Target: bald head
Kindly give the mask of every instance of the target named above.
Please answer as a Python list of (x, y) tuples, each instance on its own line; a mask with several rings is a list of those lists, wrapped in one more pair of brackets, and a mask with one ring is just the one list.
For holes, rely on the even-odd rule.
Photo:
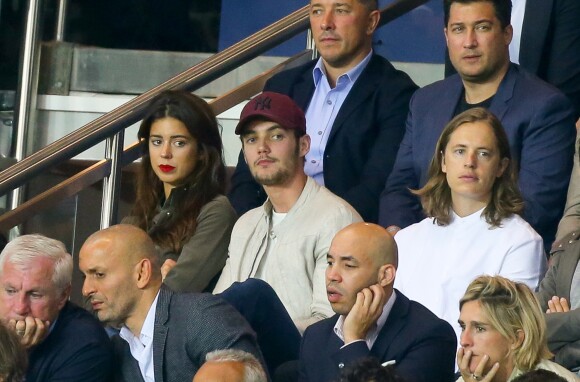
[(84, 243), (83, 248), (88, 247), (99, 247), (103, 249), (108, 249), (111, 256), (119, 256), (128, 263), (133, 264), (145, 258), (152, 262), (156, 267), (156, 269), (160, 269), (160, 260), (155, 245), (147, 233), (136, 226), (124, 224), (119, 224), (96, 232), (89, 237)]
[(327, 294), (332, 307), (335, 312), (342, 315), (347, 315), (355, 304), (357, 297), (357, 293), (374, 285), (381, 287), (384, 291), (387, 298), (392, 294), (397, 262), (397, 246), (390, 234), (383, 228), (375, 224), (363, 223), (356, 223), (346, 227), (336, 234), (331, 244), (327, 257), (328, 264), (326, 272)]
[(382, 227), (376, 224), (360, 222), (361, 223), (354, 223), (344, 228), (335, 235), (331, 246), (339, 245), (343, 248), (348, 248), (352, 252), (356, 252), (366, 255), (375, 264), (377, 268), (385, 264), (391, 264), (397, 267), (398, 259), (398, 252), (396, 243), (391, 235)]
[(146, 233), (137, 227), (129, 225), (117, 225), (97, 232), (89, 237), (81, 248), (79, 256), (79, 267), (85, 276), (82, 292), (84, 296), (88, 297), (94, 310), (101, 321), (117, 324), (124, 323), (135, 333), (140, 333), (140, 329), (151, 304), (156, 296), (161, 284), (160, 261), (154, 244)]

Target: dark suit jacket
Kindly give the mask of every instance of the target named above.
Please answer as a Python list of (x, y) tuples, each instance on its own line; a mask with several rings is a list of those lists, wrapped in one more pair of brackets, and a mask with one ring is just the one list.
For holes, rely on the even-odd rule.
[(113, 369), (112, 348), (108, 337), (100, 322), (85, 310), (68, 301), (61, 311), (55, 324), (47, 338), (29, 353), (29, 366), (26, 378), (27, 382), (40, 382), (61, 381), (76, 382), (80, 381), (97, 382), (110, 382)]
[(333, 328), (338, 319), (338, 315), (313, 324), (305, 331), (301, 347), (300, 362), (300, 381), (325, 382), (336, 380), (342, 368), (362, 358), (370, 356), (376, 358), (381, 362), (396, 360), (395, 367), (400, 375), (408, 382), (441, 382), (454, 381), (454, 369), (457, 344), (455, 332), (447, 322), (440, 319), (419, 303), (412, 301), (396, 290), (397, 297), (388, 318), (370, 352), (365, 342), (356, 342), (341, 349), (344, 344), (334, 332)]
[[(525, 202), (524, 217), (543, 238), (545, 246), (549, 247), (554, 238), (556, 229), (566, 201), (566, 196), (573, 160), (575, 134), (573, 109), (567, 98), (555, 88), (523, 70), (518, 65), (512, 64), (492, 101), (490, 109), (502, 122), (510, 142), (512, 159), (517, 163), (520, 189)], [(399, 151), (395, 165), (381, 197), (380, 222), (383, 226), (396, 225), (403, 228), (424, 218), (419, 199), (409, 192), (407, 188), (418, 189), (426, 183), (428, 168), (438, 139), (444, 127), (452, 118), (463, 89), (462, 82), (458, 74), (430, 85), (416, 92), (411, 101), (406, 132)]]
[(561, 90), (571, 99), (576, 110), (576, 116), (580, 117), (580, 0), (527, 0), (520, 44), (520, 55), (519, 59), (520, 65)]
[[(523, 24), (521, 34), (519, 64), (525, 69), (558, 88), (570, 98), (576, 111), (576, 117), (580, 117), (580, 22), (580, 2), (576, 0), (527, 0)], [(446, 61), (445, 74), (449, 76), (456, 73), (447, 56)]]
[[(219, 297), (210, 294), (176, 293), (162, 286), (158, 298), (155, 318), (153, 346), (154, 373), (156, 382), (176, 382), (191, 381), (199, 368), (204, 362), (207, 353), (216, 350), (234, 348), (249, 352), (261, 360), (261, 354), (257, 346), (254, 332), (238, 312)], [(143, 381), (138, 364), (131, 354), (128, 343), (118, 335), (114, 337), (115, 355), (118, 361), (121, 375), (116, 377), (120, 380), (130, 382)]]
[[(409, 99), (417, 87), (405, 73), (397, 70), (385, 59), (377, 55), (373, 55), (370, 61), (352, 88), (344, 102), (334, 122), (324, 154), (324, 181), (327, 188), (350, 203), (366, 221), (377, 221), (379, 196), (385, 181), (392, 168), (399, 145), (404, 133), (404, 123), (408, 110)], [(307, 109), (314, 91), (314, 85), (312, 72), (316, 60), (299, 67), (282, 72), (270, 79), (265, 86), (264, 90), (282, 93), (291, 97), (303, 110)], [(241, 153), (232, 181), (232, 189), (229, 195), (230, 201), (240, 215), (252, 208), (260, 206), (266, 200), (264, 191), (253, 179)]]
[[(545, 277), (541, 282), (537, 296), (544, 311), (548, 308), (547, 302), (552, 296), (565, 297), (569, 303), (573, 277), (580, 258), (580, 231), (575, 231), (563, 238), (561, 246), (554, 251), (553, 255), (552, 264)], [(580, 367), (580, 308), (567, 312), (546, 314), (548, 345), (550, 349), (555, 355), (555, 361), (569, 369)], [(580, 285), (575, 285), (574, 288), (580, 288)]]

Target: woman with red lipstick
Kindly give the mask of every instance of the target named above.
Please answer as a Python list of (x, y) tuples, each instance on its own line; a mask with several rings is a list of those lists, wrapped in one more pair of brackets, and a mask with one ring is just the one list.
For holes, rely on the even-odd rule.
[(164, 261), (162, 272), (165, 284), (176, 291), (211, 291), (225, 263), (231, 231), (236, 219), (235, 213), (225, 195), (225, 169), (222, 150), (222, 143), (216, 118), (208, 104), (197, 96), (183, 91), (165, 91), (151, 101), (148, 112), (141, 124), (138, 135), (144, 149), (137, 185), (137, 197), (131, 215), (125, 222), (130, 222), (147, 231), (162, 253)]
[(514, 174), (515, 164), (511, 157), (508, 139), (498, 119), (486, 109), (474, 108), (457, 115), (444, 129), (439, 139), (429, 172), (430, 177), (424, 187), (412, 192), (420, 196), (427, 218), (398, 232), (395, 237), (399, 252), (399, 265), (394, 286), (411, 299), (424, 305), (437, 315), (452, 324), (459, 338), (458, 313), (455, 305), (472, 279), (481, 274), (498, 274), (524, 283), (535, 289), (544, 273), (546, 260), (543, 250), (541, 237), (520, 216), (523, 205)]
[(552, 356), (547, 347), (546, 324), (539, 304), (533, 293), (525, 284), (512, 281), (500, 276), (480, 276), (470, 283), (459, 304), (460, 309), (459, 324), (461, 328), (460, 345), (457, 355), (457, 362), (461, 375), (457, 382), (509, 382), (522, 374), (531, 370), (542, 369), (551, 371), (571, 382), (579, 381), (575, 375), (563, 367), (549, 360)]

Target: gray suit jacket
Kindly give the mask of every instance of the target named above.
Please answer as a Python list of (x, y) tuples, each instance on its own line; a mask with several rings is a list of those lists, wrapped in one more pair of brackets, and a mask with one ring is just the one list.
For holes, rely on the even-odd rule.
[[(563, 297), (570, 301), (570, 293), (572, 286), (572, 279), (580, 257), (580, 230), (572, 233), (562, 241), (561, 247), (554, 252), (553, 262), (540, 286), (537, 296), (544, 310), (547, 310), (547, 302), (553, 296)], [(548, 344), (551, 351), (555, 353), (555, 361), (570, 369), (580, 367), (580, 308), (564, 313), (551, 313), (545, 315), (548, 329)], [(576, 284), (575, 288), (580, 287)]]
[(560, 221), (556, 235), (555, 249), (558, 246), (565, 236), (569, 235), (571, 232), (580, 230), (580, 158), (579, 154), (580, 138), (580, 130), (577, 134), (575, 146), (574, 163), (567, 195), (567, 199), (563, 217)]
[[(159, 294), (155, 318), (153, 345), (154, 373), (156, 382), (176, 382), (191, 381), (199, 368), (204, 363), (206, 354), (214, 350), (234, 348), (249, 352), (261, 360), (262, 356), (257, 345), (255, 335), (247, 322), (235, 309), (219, 297), (210, 294), (176, 293), (163, 286)], [(116, 335), (113, 339), (118, 370), (117, 380), (130, 382), (143, 381), (138, 364), (131, 354), (128, 343)]]

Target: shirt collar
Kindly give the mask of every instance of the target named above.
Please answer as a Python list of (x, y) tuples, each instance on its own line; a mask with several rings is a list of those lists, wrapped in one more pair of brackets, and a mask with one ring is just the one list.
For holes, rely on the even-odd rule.
[(153, 339), (156, 310), (157, 301), (159, 296), (159, 290), (149, 310), (142, 326), (140, 336), (135, 336), (124, 324), (122, 327), (119, 334), (124, 340), (130, 343), (135, 340), (140, 342), (143, 346), (147, 346), (151, 343)]
[(460, 224), (458, 223), (464, 224), (472, 222), (478, 222), (481, 220), (485, 221), (485, 217), (483, 213), (486, 207), (482, 207), (481, 209), (470, 214), (466, 216), (462, 217), (456, 214), (452, 207), (451, 210), (451, 222)]
[[(369, 349), (371, 349), (378, 336), (380, 332), (384, 326), (392, 308), (396, 300), (396, 294), (394, 290), (384, 306), (381, 315), (377, 321), (376, 326), (369, 331), (365, 340)], [(344, 315), (340, 315), (334, 327), (334, 331), (337, 336), (344, 342), (343, 328), (345, 317)]]
[[(287, 216), (293, 214), (297, 210), (308, 200), (309, 196), (317, 186), (315, 180), (307, 175), (307, 179), (303, 189), (299, 197), (289, 210), (287, 213)], [(262, 206), (264, 212), (264, 216), (266, 219), (270, 219), (272, 215), (273, 207), (269, 197), (268, 197)]]
[[(373, 52), (372, 48), (366, 57), (354, 67), (345, 73), (341, 75), (337, 79), (337, 85), (344, 80), (348, 80), (354, 83), (358, 78), (371, 59)], [(322, 77), (326, 77), (326, 72), (321, 56), (318, 60), (313, 70), (313, 77), (314, 85), (317, 87)]]

